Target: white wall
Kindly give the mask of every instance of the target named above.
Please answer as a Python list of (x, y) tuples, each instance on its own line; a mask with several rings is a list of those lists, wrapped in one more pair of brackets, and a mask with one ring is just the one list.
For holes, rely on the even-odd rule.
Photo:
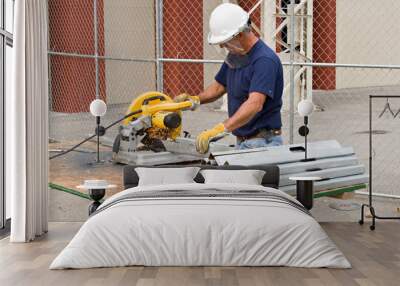
[[(209, 30), (209, 19), (212, 11), (219, 5), (224, 2), (228, 2), (228, 1), (216, 0), (208, 0), (203, 2), (203, 55), (204, 59), (222, 60), (224, 59), (224, 55), (218, 52), (219, 47), (212, 46), (208, 44), (207, 38)], [(214, 81), (215, 76), (219, 70), (222, 64), (204, 64), (204, 88)], [(223, 103), (222, 98), (214, 103), (212, 103), (213, 107), (217, 109), (222, 108), (222, 110), (227, 110), (227, 102)], [(236, 1), (230, 1), (230, 2), (234, 3)]]
[[(209, 59), (220, 60), (224, 59), (222, 55), (218, 53), (216, 47), (209, 45), (207, 39), (209, 29), (208, 25), (211, 12), (213, 11), (215, 7), (216, 7), (223, 2), (220, 0), (209, 0), (203, 2), (203, 55), (204, 59)], [(221, 65), (217, 64), (204, 64), (204, 85), (205, 87), (213, 81), (216, 73), (217, 73)]]
[[(154, 59), (155, 55), (155, 24), (154, 1), (142, 0), (106, 0), (104, 3), (104, 20), (105, 52), (106, 56), (122, 58), (141, 58)], [(106, 60), (105, 76), (106, 80), (106, 91), (108, 103), (112, 104), (129, 102), (136, 96), (144, 92), (156, 89), (156, 72), (154, 63), (121, 62), (123, 61)]]
[[(400, 0), (337, 0), (337, 63), (370, 64), (400, 64), (400, 19), (399, 15), (400, 7)], [(391, 71), (344, 69), (338, 68), (336, 74), (337, 78), (337, 88), (363, 87), (372, 86), (394, 85), (400, 83), (400, 71)]]

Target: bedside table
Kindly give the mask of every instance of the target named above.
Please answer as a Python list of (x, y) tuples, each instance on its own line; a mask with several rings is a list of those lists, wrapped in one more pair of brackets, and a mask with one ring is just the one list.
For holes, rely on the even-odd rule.
[(321, 177), (309, 176), (295, 176), (293, 177), (289, 177), (290, 180), (296, 181), (296, 198), (299, 202), (303, 204), (303, 206), (309, 210), (313, 207), (313, 182), (316, 181), (323, 179)]

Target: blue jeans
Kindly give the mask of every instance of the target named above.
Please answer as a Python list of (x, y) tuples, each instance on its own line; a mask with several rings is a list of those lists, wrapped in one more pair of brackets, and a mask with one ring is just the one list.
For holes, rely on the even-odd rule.
[(269, 134), (265, 136), (267, 137), (261, 138), (255, 138), (249, 139), (239, 142), (240, 141), (237, 142), (236, 149), (242, 150), (247, 149), (258, 148), (262, 147), (279, 146), (283, 144), (283, 140), (281, 135), (277, 135)]

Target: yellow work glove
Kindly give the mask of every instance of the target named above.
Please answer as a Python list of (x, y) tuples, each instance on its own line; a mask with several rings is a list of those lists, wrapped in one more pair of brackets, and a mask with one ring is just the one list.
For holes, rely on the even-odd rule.
[(178, 103), (179, 102), (190, 101), (192, 102), (192, 106), (191, 110), (195, 110), (200, 104), (200, 98), (197, 96), (192, 96), (186, 93), (183, 93), (178, 95), (173, 98), (173, 101)]
[(197, 152), (204, 154), (208, 152), (210, 142), (214, 139), (225, 136), (227, 134), (223, 123), (219, 123), (211, 129), (204, 131), (198, 135), (196, 139), (196, 144), (195, 142)]

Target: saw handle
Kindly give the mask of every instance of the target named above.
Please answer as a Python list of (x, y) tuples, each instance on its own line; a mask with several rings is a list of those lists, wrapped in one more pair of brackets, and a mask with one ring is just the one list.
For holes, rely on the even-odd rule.
[(166, 101), (164, 100), (166, 100), (164, 96), (158, 95), (156, 96), (155, 96), (145, 99), (142, 104), (145, 105), (146, 105), (150, 102), (154, 100)]
[(216, 142), (220, 140), (230, 134), (229, 132), (224, 132), (214, 137), (209, 141), (211, 142)]

